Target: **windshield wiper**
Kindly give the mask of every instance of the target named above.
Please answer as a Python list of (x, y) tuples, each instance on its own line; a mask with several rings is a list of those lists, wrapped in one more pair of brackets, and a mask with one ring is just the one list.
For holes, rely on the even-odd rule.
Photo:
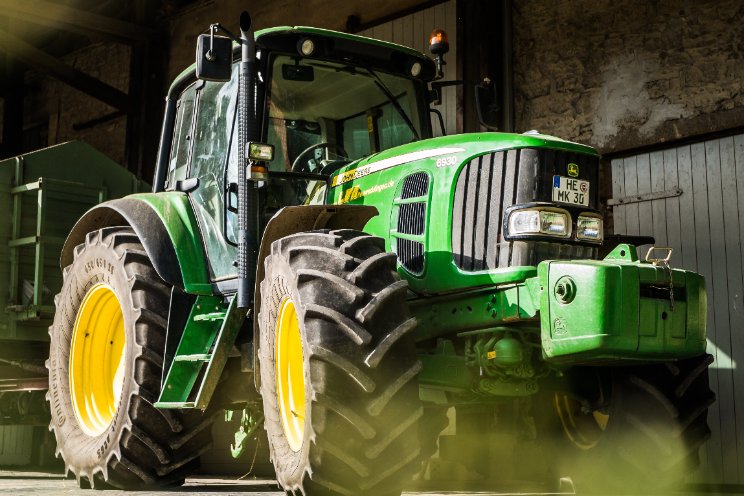
[(368, 66), (363, 66), (375, 79), (375, 83), (387, 98), (391, 104), (399, 114), (414, 135), (415, 140), (420, 140), (420, 137), (410, 118), (409, 117), (400, 105), (397, 99), (387, 87), (377, 73)]

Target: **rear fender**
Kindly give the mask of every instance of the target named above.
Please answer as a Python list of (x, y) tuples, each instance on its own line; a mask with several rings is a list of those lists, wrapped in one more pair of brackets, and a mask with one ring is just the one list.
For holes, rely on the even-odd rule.
[(109, 201), (96, 206), (84, 214), (75, 225), (68, 236), (61, 252), (60, 265), (62, 269), (72, 263), (76, 246), (84, 242), (87, 233), (106, 227), (117, 226), (130, 226), (136, 233), (159, 276), (170, 285), (183, 289), (188, 293), (207, 295), (213, 292), (209, 277), (201, 236), (192, 210), (186, 194), (174, 192), (134, 194), (122, 199)]

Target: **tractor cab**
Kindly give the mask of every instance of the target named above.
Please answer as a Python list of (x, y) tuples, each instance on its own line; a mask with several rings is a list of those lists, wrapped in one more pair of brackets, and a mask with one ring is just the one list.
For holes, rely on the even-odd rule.
[[(300, 27), (278, 27), (256, 33), (256, 55), (253, 92), (255, 96), (253, 141), (268, 145), (272, 150), (271, 160), (257, 160), (255, 170), (265, 170), (254, 190), (261, 206), (260, 230), (277, 211), (286, 206), (325, 203), (328, 176), (343, 166), (390, 148), (431, 137), (427, 82), (435, 76), (435, 63), (414, 50), (389, 43), (321, 29)], [(169, 91), (154, 190), (188, 192), (202, 232), (213, 280), (235, 277), (233, 262), (238, 242), (239, 126), (238, 110), (240, 44), (223, 44), (223, 50), (213, 65), (222, 64), (221, 74), (207, 73), (198, 63), (182, 73), (174, 82)], [(215, 46), (215, 35), (202, 35), (205, 50)]]

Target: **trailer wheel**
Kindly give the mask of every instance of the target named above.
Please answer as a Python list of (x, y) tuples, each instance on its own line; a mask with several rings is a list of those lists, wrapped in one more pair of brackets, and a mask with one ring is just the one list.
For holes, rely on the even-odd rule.
[(170, 289), (158, 276), (137, 237), (129, 227), (111, 227), (89, 233), (84, 243), (76, 247), (74, 262), (65, 269), (62, 289), (55, 299), (56, 313), (50, 330), (49, 389), (47, 397), (50, 404), (52, 420), (50, 426), (56, 437), (57, 455), (63, 458), (67, 472), (72, 472), (82, 487), (139, 489), (157, 486), (180, 485), (188, 473), (198, 467), (198, 457), (210, 443), (210, 419), (199, 413), (157, 410), (154, 406), (160, 387)]
[(418, 395), (417, 377), (421, 368), (410, 333), (415, 327), (415, 320), (408, 317), (406, 298), (407, 283), (400, 280), (395, 269), (395, 254), (385, 253), (383, 240), (358, 231), (338, 230), (295, 234), (274, 242), (270, 256), (266, 260), (266, 275), (261, 284), (260, 350), (261, 391), (271, 455), (279, 483), (289, 493), (310, 496), (321, 495), (377, 496), (397, 495), (421, 465), (421, 445), (418, 426), (424, 411)]
[(708, 385), (707, 369), (713, 359), (709, 354), (698, 357), (664, 364), (630, 367), (619, 367), (611, 371), (611, 391), (602, 391), (610, 399), (606, 407), (593, 411), (566, 393), (554, 393), (551, 398), (555, 439), (552, 460), (559, 460), (556, 476), (571, 476), (578, 492), (640, 493), (681, 483), (699, 464), (699, 450), (710, 435), (707, 419), (707, 410), (716, 398)]

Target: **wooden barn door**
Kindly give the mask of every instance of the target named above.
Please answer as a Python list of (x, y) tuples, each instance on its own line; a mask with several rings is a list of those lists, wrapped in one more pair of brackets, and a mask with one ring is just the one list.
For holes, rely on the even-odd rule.
[[(744, 484), (744, 273), (742, 262), (744, 255), (744, 134), (616, 159), (611, 161), (613, 199), (614, 233), (655, 236), (657, 246), (671, 246), (674, 250), (672, 265), (701, 273), (706, 279), (708, 303), (708, 352), (716, 357), (710, 375), (710, 383), (718, 398), (709, 413), (709, 422), (713, 433), (703, 452), (703, 469), (692, 482), (735, 484)], [(616, 204), (633, 198), (640, 199), (631, 203)]]

